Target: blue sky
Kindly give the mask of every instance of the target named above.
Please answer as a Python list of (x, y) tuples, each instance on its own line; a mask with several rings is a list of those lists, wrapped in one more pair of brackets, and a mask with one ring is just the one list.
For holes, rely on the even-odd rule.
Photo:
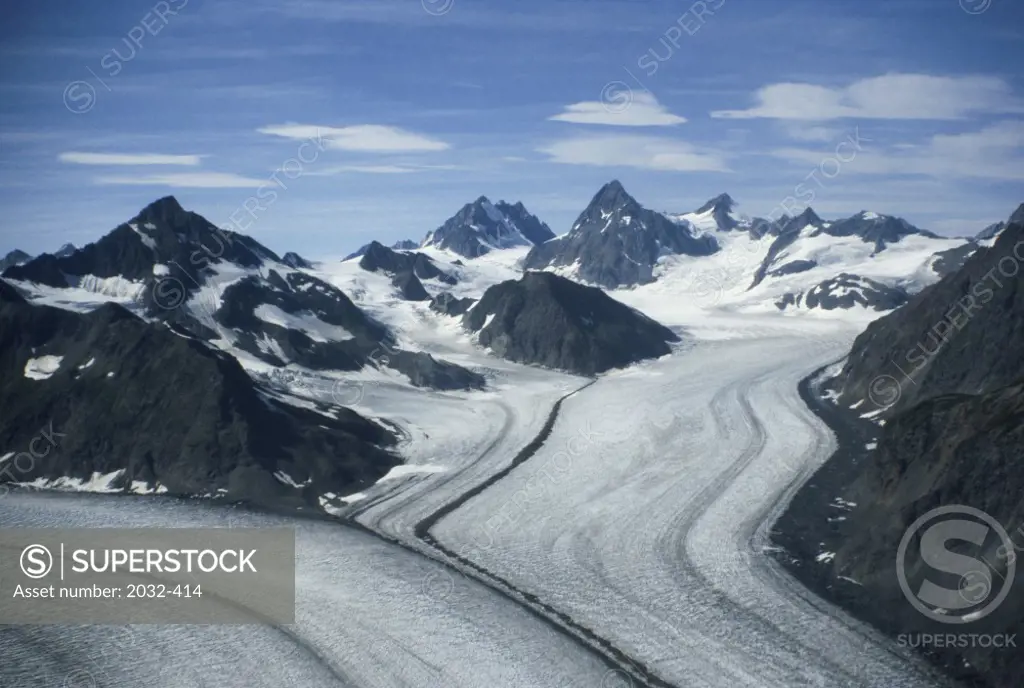
[(747, 214), (765, 216), (808, 203), (827, 218), (869, 209), (903, 216), (917, 225), (947, 234), (971, 233), (1008, 216), (1024, 196), (1024, 3), (1008, 0), (515, 0), (107, 0), (100, 5), (40, 0), (7, 5), (0, 35), (0, 253), (15, 247), (35, 253), (95, 240), (156, 198), (170, 194), (220, 226), (235, 226), (275, 249), (317, 256), (340, 255), (371, 239), (420, 238), (478, 195), (523, 202), (558, 233), (565, 232), (601, 184), (617, 177), (636, 198), (653, 209), (683, 212), (726, 190)]

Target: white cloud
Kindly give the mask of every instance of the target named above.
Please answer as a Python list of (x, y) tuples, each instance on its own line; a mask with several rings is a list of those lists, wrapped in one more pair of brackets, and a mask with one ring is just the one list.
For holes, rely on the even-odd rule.
[(550, 162), (579, 165), (610, 167), (630, 167), (666, 171), (708, 171), (725, 172), (729, 170), (724, 158), (714, 151), (700, 151), (689, 143), (669, 138), (634, 135), (604, 135), (573, 138), (557, 141), (537, 150), (550, 156)]
[(61, 162), (88, 165), (171, 165), (194, 166), (200, 164), (202, 156), (198, 155), (132, 154), (104, 153), (66, 152), (61, 154), (57, 157)]
[(446, 150), (450, 148), (449, 144), (443, 141), (395, 127), (379, 125), (357, 125), (339, 128), (333, 127), (289, 123), (291, 124), (269, 126), (258, 129), (260, 133), (298, 140), (310, 140), (323, 141), (326, 147), (341, 150), (367, 152), (414, 152)]
[(404, 174), (435, 170), (450, 170), (456, 167), (451, 165), (422, 165), (400, 164), (383, 164), (379, 165), (350, 165), (338, 166), (306, 172), (306, 176), (333, 176), (339, 174), (350, 173), (373, 174)]
[(253, 179), (230, 173), (208, 172), (197, 172), (195, 173), (178, 173), (162, 175), (136, 176), (103, 176), (95, 179), (95, 183), (105, 185), (125, 185), (164, 186), (180, 188), (256, 188), (266, 184), (268, 180)]
[[(974, 132), (935, 135), (922, 144), (896, 144), (880, 150), (868, 145), (841, 169), (844, 174), (916, 175), (940, 178), (980, 178), (1017, 180), (1024, 179), (1024, 121), (1003, 121)], [(800, 163), (821, 164), (822, 151), (797, 148), (783, 148), (772, 151), (772, 156)]]
[(842, 129), (817, 126), (809, 126), (805, 124), (798, 125), (785, 125), (784, 130), (785, 134), (790, 138), (801, 141), (824, 142), (838, 141), (843, 138), (844, 134)]
[(829, 87), (805, 83), (778, 83), (763, 87), (756, 92), (757, 105), (751, 109), (714, 111), (710, 115), (717, 118), (767, 118), (820, 121), (843, 118), (905, 119), (937, 120), (958, 119), (974, 113), (997, 113), (1024, 112), (1024, 102), (1014, 96), (1009, 85), (1000, 78), (980, 76), (952, 77), (894, 73), (860, 80), (844, 87)]
[(565, 111), (549, 118), (549, 120), (574, 123), (640, 127), (645, 126), (668, 126), (687, 122), (685, 118), (671, 113), (650, 94), (646, 92), (635, 93), (623, 84), (624, 88), (617, 90), (610, 90), (606, 87), (601, 101), (585, 101), (566, 106)]

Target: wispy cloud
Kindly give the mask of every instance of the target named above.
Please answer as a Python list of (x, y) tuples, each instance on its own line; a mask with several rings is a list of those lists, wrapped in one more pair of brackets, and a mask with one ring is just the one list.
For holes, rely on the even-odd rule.
[(446, 150), (451, 147), (448, 143), (431, 137), (395, 127), (379, 125), (357, 125), (339, 128), (335, 127), (288, 123), (290, 124), (268, 126), (257, 129), (261, 133), (297, 140), (322, 139), (328, 148), (350, 151), (371, 152), (421, 152)]
[(102, 176), (95, 179), (95, 184), (108, 185), (161, 186), (180, 188), (256, 188), (266, 184), (266, 180), (249, 178), (231, 173), (207, 172), (197, 172), (193, 173), (179, 173), (160, 175), (138, 176)]
[(86, 165), (131, 166), (164, 165), (195, 166), (200, 164), (202, 156), (198, 155), (172, 155), (141, 153), (135, 154), (113, 153), (98, 153), (76, 152), (63, 152), (57, 157), (61, 162)]
[[(873, 175), (918, 176), (942, 178), (974, 178), (1016, 180), (1024, 179), (1024, 121), (1004, 121), (974, 132), (935, 135), (922, 144), (897, 144), (884, 149), (869, 148), (858, 154), (855, 163), (843, 168), (844, 173)], [(798, 148), (782, 148), (772, 151), (773, 156), (794, 162), (816, 164), (821, 162), (821, 151)]]
[(381, 165), (350, 165), (338, 166), (305, 172), (305, 176), (333, 176), (339, 174), (353, 173), (360, 174), (405, 174), (436, 170), (451, 170), (457, 167), (450, 165), (422, 165), (400, 164), (383, 164)]
[(806, 124), (787, 124), (783, 127), (783, 131), (787, 137), (798, 141), (821, 142), (829, 142), (839, 140), (843, 135), (844, 131), (839, 128), (835, 128), (819, 126), (809, 126)]
[(629, 167), (665, 171), (701, 171), (724, 172), (730, 171), (723, 155), (713, 151), (703, 151), (686, 142), (669, 138), (634, 135), (606, 135), (602, 136), (587, 136), (561, 140), (540, 148), (539, 152), (547, 154), (552, 162), (567, 164), (609, 167)]
[(766, 118), (821, 121), (845, 118), (945, 120), (960, 119), (971, 114), (1024, 112), (1024, 102), (1014, 96), (1009, 85), (1000, 78), (983, 76), (950, 77), (895, 73), (860, 80), (844, 87), (830, 87), (806, 83), (778, 83), (763, 87), (755, 93), (757, 105), (746, 110), (721, 110), (710, 113), (715, 118)]
[(588, 11), (582, 12), (575, 2), (522, 3), (511, 9), (496, 4), (455, 0), (350, 0), (248, 0), (240, 1), (222, 0), (209, 8), (219, 21), (238, 22), (239, 13), (273, 13), (287, 18), (323, 22), (410, 25), (441, 30), (454, 27), (492, 28), (504, 31), (515, 29), (529, 31), (564, 31), (569, 26), (574, 31), (610, 33), (642, 29), (645, 25), (630, 8), (615, 0), (587, 0)]
[(549, 120), (574, 123), (637, 127), (650, 126), (669, 126), (687, 122), (686, 118), (671, 113), (650, 94), (645, 92), (634, 93), (627, 91), (614, 94), (622, 98), (615, 98), (614, 102), (594, 101), (585, 101), (566, 106), (565, 111), (549, 118)]

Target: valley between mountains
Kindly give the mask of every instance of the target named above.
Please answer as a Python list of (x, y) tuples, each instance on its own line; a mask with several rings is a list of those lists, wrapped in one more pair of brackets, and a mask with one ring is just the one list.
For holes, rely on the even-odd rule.
[[(989, 466), (1010, 476), (1018, 445), (1022, 303), (1017, 271), (993, 288), (992, 305), (944, 339), (947, 352), (929, 360), (928, 382), (896, 402), (876, 389), (883, 362), (927, 333), (934, 318), (1022, 244), (1024, 209), (972, 238), (945, 238), (873, 210), (825, 221), (812, 210), (771, 219), (750, 217), (725, 193), (692, 212), (652, 211), (614, 181), (602, 187), (568, 232), (559, 236), (521, 204), (478, 198), (420, 241), (368, 244), (342, 260), (276, 253), (250, 237), (222, 230), (167, 196), (88, 246), (40, 256), (9, 255), (0, 282), (0, 481), (0, 521), (6, 526), (294, 526), (298, 533), (296, 624), (285, 627), (2, 627), (0, 685), (41, 686), (82, 670), (99, 686), (182, 685), (746, 687), (1009, 686), (1021, 660), (972, 652), (924, 656), (894, 642), (906, 619), (869, 613), (873, 599), (899, 605), (884, 577), (896, 558), (873, 540), (897, 541), (912, 513), (983, 491), (964, 477), (980, 451)], [(980, 449), (962, 418), (976, 395), (998, 405), (995, 445)], [(852, 459), (847, 432), (808, 401), (808, 394), (866, 432)], [(944, 429), (920, 418), (920, 404), (950, 403), (945, 395), (960, 395)], [(38, 457), (26, 450), (47, 423), (61, 435), (53, 451)], [(956, 443), (938, 476), (929, 471), (926, 444)], [(1014, 588), (996, 630), (1017, 628), (1022, 594)], [(984, 506), (1009, 523), (1020, 513), (1012, 499), (992, 498)], [(839, 512), (850, 549), (830, 540)], [(979, 345), (998, 322), (1004, 347)], [(837, 587), (851, 582), (866, 589), (854, 602)], [(979, 355), (968, 365), (956, 341), (970, 342)], [(871, 518), (882, 507), (894, 509), (893, 526)]]

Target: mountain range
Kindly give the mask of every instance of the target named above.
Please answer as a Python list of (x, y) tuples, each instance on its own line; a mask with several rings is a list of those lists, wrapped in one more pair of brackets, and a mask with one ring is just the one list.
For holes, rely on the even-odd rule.
[[(343, 262), (312, 261), (291, 251), (280, 256), (251, 237), (223, 230), (166, 196), (92, 243), (34, 257), (18, 251), (8, 255), (2, 275), (8, 309), (24, 320), (32, 309), (75, 314), (64, 326), (85, 332), (122, 322), (173, 334), (153, 341), (187, 341), (220, 361), (224, 355), (239, 363), (255, 387), (274, 389), (284, 370), (316, 380), (313, 405), (325, 403), (323, 392), (354, 377), (381, 376), (396, 385), (468, 392), (487, 386), (488, 371), (443, 359), (450, 349), (423, 342), (410, 326), (436, 321), (435, 327), (459, 327), (477, 345), (504, 359), (590, 376), (669, 353), (679, 336), (635, 308), (666, 292), (684, 307), (704, 307), (709, 284), (716, 293), (713, 306), (734, 312), (860, 312), (870, 319), (896, 308), (960, 263), (1005, 233), (1005, 224), (970, 240), (943, 239), (897, 218), (867, 211), (837, 221), (825, 221), (811, 209), (771, 222), (741, 214), (734, 198), (722, 193), (692, 212), (673, 214), (647, 209), (614, 180), (599, 190), (567, 233), (559, 237), (522, 205), (477, 198), (419, 242), (369, 243)], [(9, 342), (11, 366), (31, 380), (29, 360), (67, 355), (26, 351), (23, 343)], [(277, 386), (277, 403), (305, 409), (311, 390)], [(127, 438), (106, 448), (132, 462), (136, 453)], [(148, 470), (147, 484), (188, 486)], [(105, 459), (93, 466), (102, 476), (112, 472)], [(84, 464), (75, 468), (76, 478), (87, 478)], [(77, 376), (53, 375), (51, 385)], [(17, 433), (9, 426), (6, 437), (15, 443)], [(179, 384), (153, 378), (154, 386)]]

